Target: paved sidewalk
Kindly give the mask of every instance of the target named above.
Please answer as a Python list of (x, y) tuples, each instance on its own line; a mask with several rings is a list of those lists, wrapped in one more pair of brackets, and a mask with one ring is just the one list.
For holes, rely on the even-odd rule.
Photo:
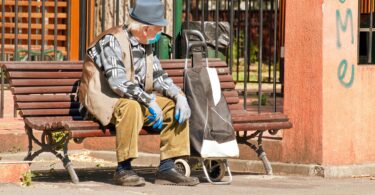
[[(36, 175), (33, 179), (31, 186), (27, 187), (23, 187), (18, 184), (0, 184), (0, 194), (35, 194), (39, 195), (48, 194), (110, 194), (153, 194), (157, 195), (172, 194), (210, 194), (214, 195), (229, 194), (316, 194), (374, 194), (375, 188), (375, 180), (371, 177), (363, 177), (343, 179), (326, 179), (319, 177), (281, 176), (267, 176), (248, 173), (233, 173), (234, 177), (231, 185), (213, 185), (206, 182), (201, 171), (195, 171), (193, 174), (201, 179), (202, 183), (195, 187), (162, 186), (153, 184), (154, 173), (157, 162), (155, 154), (149, 154), (141, 153), (139, 159), (135, 163), (137, 172), (142, 176), (146, 178), (147, 183), (145, 187), (140, 187), (136, 188), (117, 186), (113, 184), (112, 177), (116, 164), (108, 156), (115, 154), (107, 151), (107, 153), (82, 150), (80, 151), (75, 151), (70, 155), (81, 181), (78, 185), (70, 182), (70, 178), (66, 171), (62, 168), (60, 161), (55, 159), (52, 155), (43, 154), (32, 164), (31, 169)], [(2, 162), (20, 159), (25, 153), (7, 154), (2, 153)]]
[(58, 173), (54, 178), (48, 177), (39, 177), (28, 187), (23, 187), (13, 184), (0, 184), (0, 194), (36, 194), (40, 195), (44, 194), (48, 195), (53, 194), (101, 194), (99, 195), (108, 194), (158, 194), (162, 195), (169, 194), (189, 195), (196, 194), (213, 194), (217, 195), (226, 194), (296, 194), (336, 194), (340, 195), (345, 194), (374, 194), (375, 186), (375, 181), (371, 180), (367, 178), (331, 180), (321, 178), (313, 177), (269, 176), (263, 176), (247, 174), (235, 174), (234, 179), (231, 185), (212, 185), (208, 183), (202, 183), (197, 186), (193, 187), (162, 186), (151, 183), (153, 176), (153, 170), (142, 168), (137, 169), (141, 176), (146, 177), (147, 183), (145, 187), (134, 188), (130, 187), (125, 187), (113, 185), (111, 180), (114, 168), (108, 169), (99, 168), (101, 169), (91, 169), (77, 173), (84, 179), (78, 184), (73, 184), (68, 181), (66, 174)]

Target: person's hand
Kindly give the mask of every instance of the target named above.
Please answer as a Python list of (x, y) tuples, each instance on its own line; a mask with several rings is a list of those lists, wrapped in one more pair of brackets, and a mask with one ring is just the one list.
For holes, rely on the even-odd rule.
[(184, 95), (180, 94), (181, 95), (178, 95), (176, 99), (175, 114), (175, 118), (178, 122), (180, 124), (184, 122), (190, 117), (191, 113), (191, 111), (186, 98)]
[(150, 123), (154, 122), (153, 126), (152, 126), (155, 130), (156, 128), (160, 130), (162, 128), (163, 122), (163, 113), (161, 109), (155, 100), (152, 100), (148, 107), (149, 111), (151, 114), (151, 116), (146, 117), (148, 118)]

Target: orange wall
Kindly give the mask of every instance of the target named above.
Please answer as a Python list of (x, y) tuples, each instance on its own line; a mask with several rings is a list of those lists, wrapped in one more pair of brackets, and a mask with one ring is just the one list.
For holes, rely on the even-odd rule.
[(285, 84), (284, 111), (290, 118), (294, 126), (293, 129), (284, 131), (282, 145), (282, 161), (286, 162), (307, 163), (321, 163), (322, 161), (322, 97), (322, 76), (323, 72), (322, 63), (322, 0), (311, 0), (307, 1), (295, 0), (287, 0), (286, 5), (285, 44)]
[[(349, 1), (347, 0), (342, 3), (338, 0), (333, 1), (327, 1), (324, 6), (323, 57), (323, 125), (323, 164), (330, 165), (357, 164), (375, 162), (375, 66), (368, 65), (366, 66), (357, 64), (358, 16), (358, 1)], [(347, 17), (348, 21), (346, 30), (341, 28), (340, 21), (345, 25), (345, 17)], [(347, 71), (344, 72), (345, 63), (347, 63)], [(343, 78), (338, 78), (340, 74)]]
[[(281, 149), (282, 153), (281, 162), (309, 163), (327, 165), (341, 165), (375, 163), (375, 65), (357, 65), (358, 15), (358, 1), (340, 0), (320, 1), (314, 0), (305, 1), (295, 0), (288, 0), (286, 6), (285, 61), (285, 86), (284, 109), (291, 119), (294, 125), (293, 129), (284, 131), (284, 136)], [(344, 24), (347, 16), (346, 30)]]

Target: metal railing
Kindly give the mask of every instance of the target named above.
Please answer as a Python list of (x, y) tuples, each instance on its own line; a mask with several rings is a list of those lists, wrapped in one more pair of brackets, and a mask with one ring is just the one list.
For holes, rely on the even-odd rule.
[[(181, 58), (178, 45), (181, 41), (179, 37), (183, 28), (191, 28), (195, 22), (200, 22), (200, 31), (205, 32), (205, 22), (209, 21), (214, 24), (214, 36), (212, 48), (213, 57), (220, 57), (222, 53), (237, 84), (235, 88), (241, 92), (243, 107), (257, 112), (268, 111), (282, 111), (282, 100), (277, 102), (278, 97), (283, 96), (283, 60), (282, 56), (283, 36), (283, 6), (286, 0), (173, 0), (173, 17), (172, 43), (171, 58)], [(66, 35), (65, 47), (67, 52), (62, 55), (64, 60), (70, 60), (71, 5), (73, 1), (69, 0), (58, 1), (54, 0), (37, 0), (9, 1), (1, 0), (1, 61), (18, 60), (20, 44), (27, 47), (22, 54), (27, 56), (27, 60), (44, 60), (48, 56), (45, 51), (52, 52), (53, 60), (59, 56), (59, 38), (60, 34)], [(110, 25), (115, 26), (126, 20), (126, 11), (125, 2), (132, 5), (132, 0), (123, 1), (117, 0), (79, 0), (80, 27), (79, 44), (79, 58), (83, 59), (87, 45), (96, 34), (90, 31), (98, 28), (102, 31), (109, 27), (105, 22), (110, 15), (112, 21)], [(229, 23), (228, 33), (229, 39), (225, 50), (219, 47), (218, 40), (221, 33), (219, 27), (222, 22)], [(27, 13), (27, 17), (23, 16), (21, 23), (18, 14), (14, 14), (13, 25), (6, 26), (9, 14), (5, 14), (9, 10), (16, 13)], [(58, 28), (60, 19), (57, 15), (61, 12), (66, 13), (66, 29)], [(27, 41), (24, 35), (20, 36), (20, 32), (24, 33), (24, 18), (27, 18)], [(13, 55), (5, 50), (5, 45), (13, 45)], [(4, 92), (1, 96), (1, 117), (3, 116), (4, 100)], [(41, 14), (41, 18), (32, 18), (34, 13)], [(107, 9), (108, 3), (113, 3), (113, 10)], [(2, 72), (2, 93), (4, 88), (4, 73)], [(59, 3), (65, 5), (65, 9), (58, 8)], [(36, 44), (40, 45), (37, 51), (32, 47)], [(14, 33), (14, 40), (7, 39), (5, 35), (12, 37)], [(45, 10), (53, 11), (53, 17)], [(175, 16), (183, 16), (182, 21)], [(184, 26), (180, 29), (176, 27), (180, 25)], [(262, 105), (265, 101), (269, 106)], [(272, 97), (270, 101), (263, 100)], [(34, 36), (41, 36), (36, 40)], [(28, 3), (25, 10), (25, 1)], [(182, 13), (177, 12), (182, 8)], [(112, 14), (106, 14), (109, 10)], [(100, 25), (95, 21), (101, 21)], [(177, 23), (183, 21), (183, 25)], [(46, 36), (50, 37), (46, 42)], [(36, 26), (42, 28), (37, 30)]]
[[(280, 0), (228, 0), (222, 1), (214, 0), (196, 0), (194, 1), (186, 1), (185, 11), (190, 14), (185, 14), (185, 19), (189, 25), (189, 15), (196, 21), (201, 20), (201, 31), (205, 31), (203, 23), (208, 20), (213, 19), (216, 25), (215, 38), (215, 42), (218, 42), (218, 25), (224, 18), (229, 19), (230, 29), (230, 43), (228, 52), (226, 53), (228, 65), (232, 73), (235, 73), (234, 79), (239, 83), (243, 82), (243, 87), (237, 85), (237, 89), (243, 92), (243, 105), (246, 110), (249, 106), (248, 101), (248, 96), (252, 96), (257, 95), (257, 111), (262, 112), (262, 103), (265, 96), (263, 87), (264, 83), (272, 84), (273, 111), (278, 111), (277, 104), (277, 94), (283, 95), (282, 71), (283, 65), (280, 59), (281, 34), (278, 30), (278, 23), (282, 22), (278, 19), (279, 11), (279, 4)], [(264, 82), (263, 75), (264, 65), (267, 60), (268, 64), (268, 78)], [(250, 50), (255, 46), (257, 51), (256, 56), (257, 64), (250, 62), (254, 57)], [(248, 86), (249, 83), (258, 83), (257, 89), (253, 92), (248, 91), (253, 88)], [(243, 62), (243, 80), (239, 78), (242, 72), (240, 67), (241, 61)], [(257, 65), (257, 72), (252, 73), (250, 68)], [(215, 44), (215, 56), (218, 57), (218, 44)], [(255, 73), (256, 79), (249, 77)], [(269, 45), (263, 45), (267, 39)], [(276, 70), (278, 63), (280, 66), (279, 71)], [(195, 10), (191, 10), (191, 6), (195, 6)], [(245, 34), (242, 41), (241, 34)], [(280, 91), (276, 92), (279, 85)], [(234, 49), (236, 52), (236, 56), (234, 56)], [(234, 44), (236, 40), (237, 44)]]
[[(358, 8), (359, 17), (358, 18), (358, 32), (359, 37), (358, 50), (358, 63), (361, 64), (375, 64), (375, 51), (373, 46), (374, 26), (375, 1), (373, 0), (358, 0), (359, 5)], [(341, 26), (339, 26), (343, 29), (344, 28), (346, 24), (341, 21)], [(348, 13), (346, 13), (347, 15), (343, 15), (340, 17), (347, 17)]]
[[(200, 21), (200, 31), (205, 32), (204, 23), (210, 21), (215, 23), (215, 33), (214, 43), (218, 43), (219, 31), (219, 22), (229, 22), (229, 44), (228, 48), (224, 53), (230, 72), (236, 74), (233, 77), (237, 83), (237, 88), (241, 93), (243, 97), (243, 104), (244, 108), (249, 108), (249, 105), (257, 105), (257, 112), (264, 111), (262, 104), (267, 97), (272, 97), (273, 101), (269, 101), (273, 108), (266, 111), (282, 111), (282, 105), (276, 101), (278, 96), (283, 97), (283, 62), (281, 54), (281, 50), (283, 38), (282, 29), (278, 25), (282, 25), (281, 8), (280, 4), (285, 4), (285, 0), (177, 0), (173, 0), (173, 16), (174, 14), (173, 26), (172, 47), (171, 58), (181, 58), (178, 45), (180, 41), (179, 38), (182, 29), (176, 29), (178, 12), (176, 14), (177, 7), (179, 3), (183, 4), (184, 23), (183, 27), (188, 29), (192, 27), (192, 23)], [(109, 26), (105, 23), (108, 15), (112, 16), (112, 26), (118, 25), (120, 16), (119, 13), (119, 0), (110, 1), (100, 0), (100, 6), (95, 8), (101, 10), (101, 15), (94, 16), (96, 21), (101, 21), (100, 26), (102, 32)], [(218, 44), (213, 45), (214, 57), (219, 57), (220, 52)], [(114, 3), (113, 10), (107, 10), (107, 3)], [(265, 65), (267, 65), (268, 70), (264, 75)], [(257, 103), (254, 99), (254, 95), (257, 96)], [(87, 45), (86, 41), (80, 44)], [(267, 88), (262, 87), (266, 84)], [(253, 86), (257, 83), (257, 87)], [(106, 14), (110, 12), (113, 14)]]
[[(17, 61), (70, 60), (70, 52), (71, 12), (71, 0), (22, 0), (1, 0), (1, 53), (1, 61)], [(5, 85), (4, 71), (1, 69), (1, 94), (0, 117), (4, 117), (4, 83)], [(13, 115), (16, 116), (16, 110)]]

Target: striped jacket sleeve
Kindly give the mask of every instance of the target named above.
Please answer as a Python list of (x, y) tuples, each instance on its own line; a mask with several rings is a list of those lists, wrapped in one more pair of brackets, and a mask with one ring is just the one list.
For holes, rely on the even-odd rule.
[(121, 49), (120, 45), (116, 38), (112, 35), (106, 35), (92, 48), (88, 52), (89, 56), (94, 60), (95, 64), (101, 68), (104, 72), (109, 85), (113, 91), (121, 97), (124, 97), (136, 100), (137, 101), (146, 105), (148, 105), (154, 97), (152, 94), (148, 94), (141, 88), (136, 84), (127, 78), (126, 77), (126, 72), (125, 67), (122, 60)]

